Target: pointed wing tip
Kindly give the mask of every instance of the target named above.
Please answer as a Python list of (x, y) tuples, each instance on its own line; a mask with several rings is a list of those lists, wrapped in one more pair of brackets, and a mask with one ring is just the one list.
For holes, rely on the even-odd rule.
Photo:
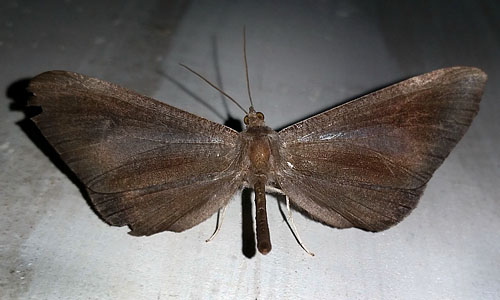
[(451, 67), (442, 69), (440, 70), (446, 71), (457, 72), (461, 72), (465, 73), (471, 77), (475, 77), (484, 83), (487, 81), (488, 77), (486, 73), (481, 69), (477, 67), (465, 66), (454, 66), (456, 67)]
[(50, 70), (52, 71), (47, 71), (39, 74), (35, 76), (31, 79), (29, 84), (28, 87), (28, 91), (34, 93), (41, 87), (45, 84), (48, 83), (52, 83), (59, 79), (64, 78), (75, 78), (75, 77), (80, 74), (76, 73), (62, 70)]
[(467, 68), (471, 75), (474, 76), (478, 77), (481, 81), (486, 82), (488, 78), (487, 74), (481, 69), (476, 67), (464, 67)]
[(474, 68), (475, 74), (479, 78), (483, 85), (487, 82), (488, 78), (488, 76), (485, 72), (478, 68)]
[(47, 71), (39, 74), (35, 76), (31, 79), (27, 88), (27, 91), (31, 93), (32, 95), (28, 101), (27, 106), (42, 106), (37, 96), (37, 92), (39, 92), (47, 83), (55, 81), (54, 78), (66, 71), (54, 70), (52, 71)]
[(50, 94), (50, 92), (53, 92), (53, 87), (61, 84), (62, 83), (68, 83), (72, 81), (78, 80), (78, 78), (84, 76), (77, 73), (61, 70), (51, 70), (39, 74), (33, 77), (28, 84), (27, 91), (32, 94), (26, 105), (27, 107), (38, 106), (38, 107), (42, 106), (43, 96), (45, 94)]

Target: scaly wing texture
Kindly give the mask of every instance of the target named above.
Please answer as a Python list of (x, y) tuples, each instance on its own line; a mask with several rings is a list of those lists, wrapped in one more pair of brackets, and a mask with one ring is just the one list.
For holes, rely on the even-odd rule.
[(183, 231), (203, 221), (228, 202), (242, 181), (238, 164), (239, 148), (238, 133), (229, 128), (175, 108), (150, 98), (138, 94), (113, 84), (79, 74), (63, 71), (51, 71), (39, 75), (32, 80), (29, 87), (34, 95), (29, 104), (42, 107), (42, 113), (33, 119), (43, 134), (65, 162), (86, 186), (90, 197), (97, 210), (108, 223), (117, 226), (130, 225), (133, 235), (149, 235), (163, 231)]
[(465, 67), (454, 67), (439, 70), (409, 79), (334, 108), (288, 127), (279, 132), (282, 145), (281, 160), (277, 180), (282, 189), (297, 206), (319, 221), (338, 228), (355, 227), (370, 231), (384, 230), (402, 220), (416, 205), (429, 179), (467, 130), (477, 112), (487, 76), (480, 69)]

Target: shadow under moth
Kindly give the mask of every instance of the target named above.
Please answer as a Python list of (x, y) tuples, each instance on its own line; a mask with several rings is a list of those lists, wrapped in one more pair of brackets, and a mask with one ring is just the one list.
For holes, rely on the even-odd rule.
[(245, 129), (240, 132), (105, 81), (66, 71), (48, 71), (32, 79), (28, 89), (34, 94), (28, 105), (41, 107), (42, 113), (32, 118), (44, 136), (84, 185), (95, 208), (106, 222), (115, 226), (129, 225), (132, 236), (150, 235), (164, 231), (180, 232), (199, 224), (227, 205), (237, 190), (243, 187), (253, 188), (255, 194), (257, 249), (265, 255), (272, 249), (266, 214), (266, 191), (282, 192), (296, 208), (323, 224), (338, 228), (354, 227), (375, 232), (384, 230), (398, 223), (414, 209), (428, 181), (466, 131), (477, 113), (487, 77), (480, 69), (469, 67), (450, 67), (414, 77), (338, 106), (287, 127), (278, 132), (266, 126), (263, 115), (251, 106), (244, 117)]

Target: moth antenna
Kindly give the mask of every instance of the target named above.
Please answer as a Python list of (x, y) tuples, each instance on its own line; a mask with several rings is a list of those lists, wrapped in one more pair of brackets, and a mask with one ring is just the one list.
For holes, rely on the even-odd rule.
[(312, 256), (315, 256), (315, 254), (309, 250), (307, 248), (303, 242), (299, 234), (293, 219), (292, 217), (292, 213), (290, 207), (289, 200), (288, 196), (285, 195), (286, 199), (286, 203), (288, 214), (287, 218), (288, 222), (290, 225), (292, 232), (297, 240), (297, 241), (302, 248), (305, 252)]
[(235, 104), (246, 114), (248, 114), (248, 113), (235, 99), (230, 96), (225, 92), (207, 79), (200, 74), (193, 70), (187, 66), (181, 63), (179, 65), (183, 67), (189, 71), (193, 73), (212, 87), (218, 91), (223, 95), (230, 100)]
[(246, 80), (247, 90), (251, 106), (252, 107), (253, 107), (253, 103), (251, 95), (249, 79), (248, 65), (247, 61), (246, 48), (246, 28), (244, 25), (243, 30), (243, 44), (244, 60), (245, 66)]
[(213, 233), (206, 241), (207, 242), (211, 242), (209, 241), (213, 240), (220, 230), (223, 220), (226, 209), (227, 206), (225, 206), (221, 209), (219, 209), (218, 214), (217, 220), (216, 229)]

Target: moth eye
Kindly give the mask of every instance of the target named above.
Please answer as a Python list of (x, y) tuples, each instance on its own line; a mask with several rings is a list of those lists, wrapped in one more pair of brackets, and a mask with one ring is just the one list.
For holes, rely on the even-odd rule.
[(257, 112), (257, 116), (260, 120), (264, 120), (264, 116), (263, 113), (259, 112)]
[(249, 120), (248, 116), (245, 116), (244, 119), (244, 124), (247, 125), (249, 124)]

